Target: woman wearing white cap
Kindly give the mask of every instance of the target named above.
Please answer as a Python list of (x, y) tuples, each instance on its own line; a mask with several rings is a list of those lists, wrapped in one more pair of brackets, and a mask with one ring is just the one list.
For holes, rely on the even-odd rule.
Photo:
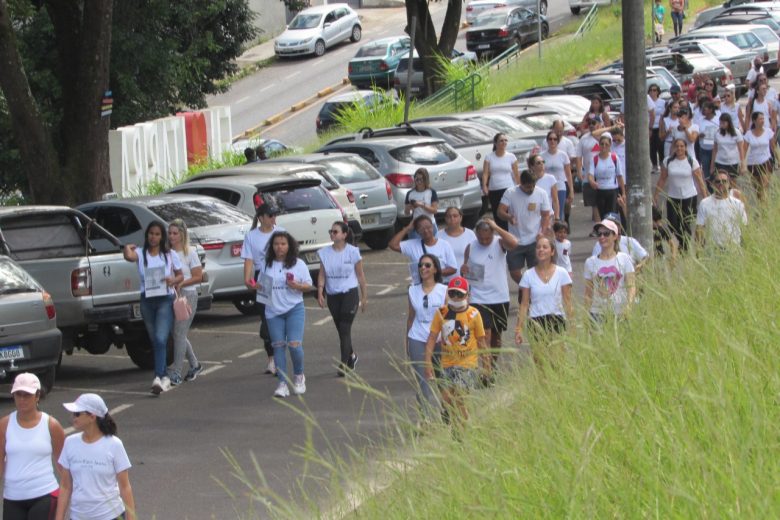
[(97, 394), (87, 393), (79, 396), (75, 402), (62, 404), (73, 415), (72, 424), (77, 432), (67, 438), (58, 461), (61, 475), (60, 493), (55, 520), (64, 520), (68, 510), (72, 519), (87, 520), (106, 520), (115, 519), (132, 520), (136, 518), (134, 499), (129, 479), (128, 471), (131, 465), (122, 442), (116, 435), (117, 427), (103, 399)]
[(606, 315), (611, 314), (620, 315), (626, 312), (635, 299), (635, 270), (632, 260), (627, 254), (618, 251), (619, 235), (619, 229), (616, 223), (607, 219), (593, 226), (602, 250), (598, 256), (592, 256), (586, 260), (583, 275), (585, 282), (585, 306), (589, 308), (591, 316), (596, 322), (604, 321)]
[(0, 473), (4, 478), (3, 501), (3, 519), (14, 520), (46, 520), (50, 518), (50, 513), (56, 508), (59, 485), (55, 476), (53, 463), (60, 456), (65, 436), (62, 426), (57, 420), (38, 409), (38, 403), (41, 397), (41, 385), (37, 376), (31, 373), (21, 373), (16, 377), (11, 391), (16, 410), (0, 420)]

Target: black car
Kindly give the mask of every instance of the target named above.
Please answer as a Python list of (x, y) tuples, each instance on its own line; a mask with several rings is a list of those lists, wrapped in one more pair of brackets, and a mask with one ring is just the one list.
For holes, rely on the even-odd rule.
[[(466, 33), (466, 41), (468, 50), (476, 52), (478, 57), (488, 54), (499, 54), (516, 44), (520, 47), (538, 41), (538, 30), (539, 18), (537, 14), (530, 10), (522, 7), (504, 7), (490, 10), (480, 14), (476, 17), (472, 26)], [(541, 16), (541, 38), (546, 39), (549, 33), (549, 26), (545, 16)]]
[(724, 26), (754, 24), (763, 25), (768, 27), (773, 30), (776, 34), (780, 35), (780, 24), (772, 15), (763, 13), (745, 14), (727, 14), (725, 13), (717, 16), (708, 22), (702, 25), (701, 28)]

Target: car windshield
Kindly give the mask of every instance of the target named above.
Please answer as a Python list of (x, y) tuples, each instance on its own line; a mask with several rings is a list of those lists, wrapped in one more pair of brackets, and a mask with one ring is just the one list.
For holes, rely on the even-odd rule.
[(555, 115), (551, 114), (535, 114), (537, 115), (521, 116), (520, 120), (534, 128), (535, 131), (549, 130), (552, 126), (553, 122), (560, 118)]
[(767, 43), (776, 42), (780, 41), (780, 37), (770, 28), (759, 28), (751, 29), (751, 32), (755, 33), (763, 42)]
[(379, 179), (381, 176), (377, 171), (363, 160), (355, 157), (339, 157), (320, 161), (320, 164), (324, 165), (328, 168), (328, 172), (341, 184), (345, 184), (369, 181)]
[(309, 29), (318, 27), (322, 16), (321, 14), (308, 14), (302, 13), (295, 16), (288, 26), (288, 29), (294, 30)]
[(476, 17), (473, 23), (473, 27), (491, 26), (504, 25), (506, 22), (506, 14), (502, 13), (485, 13)]
[(453, 145), (468, 145), (492, 140), (495, 134), (486, 129), (479, 127), (462, 124), (455, 124), (457, 125), (442, 126), (438, 129), (450, 137), (449, 142)]
[(0, 295), (29, 292), (38, 292), (38, 285), (32, 277), (23, 269), (5, 258), (0, 258)]
[(509, 117), (485, 115), (479, 115), (472, 118), (473, 120), (507, 134), (518, 134), (532, 132), (536, 131), (533, 127), (517, 119)]
[(223, 224), (244, 223), (252, 219), (249, 216), (235, 207), (219, 200), (190, 200), (159, 205), (149, 208), (167, 223), (177, 218), (181, 218), (189, 228)]
[(318, 186), (312, 186), (310, 187), (301, 187), (262, 192), (262, 197), (265, 203), (270, 204), (279, 208), (281, 214), (285, 214), (316, 210), (335, 209), (336, 205), (327, 192), (322, 188)]
[(386, 45), (366, 45), (368, 46), (361, 47), (355, 55), (355, 58), (372, 57), (383, 57), (387, 54), (387, 49)]
[(362, 100), (357, 100), (355, 101), (331, 102), (324, 104), (319, 114), (321, 118), (329, 116), (332, 118), (339, 112), (345, 108), (362, 102)]
[(445, 143), (430, 143), (428, 144), (417, 144), (394, 149), (389, 152), (392, 157), (401, 162), (413, 164), (428, 165), (436, 165), (454, 161), (458, 156), (456, 152)]
[(654, 84), (659, 86), (662, 92), (668, 91), (671, 87), (670, 82), (665, 78), (661, 76), (647, 76), (646, 81), (647, 88), (649, 91), (650, 86)]
[(717, 39), (701, 41), (700, 45), (710, 52), (713, 56), (726, 56), (730, 55), (741, 54), (741, 50), (728, 40)]

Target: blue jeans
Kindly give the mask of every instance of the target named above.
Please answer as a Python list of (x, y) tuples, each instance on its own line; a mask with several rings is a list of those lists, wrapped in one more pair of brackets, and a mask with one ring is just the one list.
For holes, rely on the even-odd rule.
[(558, 199), (559, 203), (559, 209), (560, 213), (558, 216), (558, 220), (564, 220), (565, 211), (565, 207), (567, 196), (567, 189), (561, 189), (559, 188), (557, 192)]
[(271, 340), (275, 365), (280, 382), (291, 382), (287, 374), (287, 359), (286, 352), (289, 346), (290, 356), (292, 360), (294, 375), (304, 375), (304, 354), (302, 342), (305, 322), (305, 310), (302, 301), (285, 313), (267, 319), (268, 328)]
[(167, 355), (167, 343), (173, 327), (175, 319), (172, 304), (175, 296), (171, 295), (146, 298), (142, 293), (140, 303), (141, 314), (153, 347), (154, 355), (155, 375), (161, 378), (166, 376), (167, 366), (166, 353)]
[(709, 180), (710, 176), (710, 170), (712, 162), (712, 149), (705, 149), (700, 146), (699, 153), (699, 160), (702, 171), (702, 176), (705, 182)]
[[(425, 369), (425, 342), (407, 338), (408, 342), (408, 349), (407, 354), (420, 390), (417, 395), (417, 400), (426, 415), (430, 415), (434, 412), (438, 413), (440, 407), (429, 381), (425, 379), (424, 371)], [(441, 345), (437, 342), (434, 348), (433, 361), (434, 367), (438, 366), (441, 349)]]
[(671, 12), (671, 16), (673, 23), (674, 32), (675, 36), (679, 36), (682, 32), (683, 25), (684, 13), (682, 12)]

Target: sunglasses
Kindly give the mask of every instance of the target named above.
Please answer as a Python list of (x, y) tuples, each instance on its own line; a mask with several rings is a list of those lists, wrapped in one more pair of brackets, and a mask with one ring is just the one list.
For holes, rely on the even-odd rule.
[(340, 232), (340, 230), (332, 229), (328, 231), (330, 235), (331, 234), (336, 234)]
[(86, 412), (72, 412), (72, 416), (75, 417), (79, 417), (83, 414), (85, 415), (88, 413)]
[(450, 298), (454, 298), (459, 299), (466, 297), (466, 294), (458, 290), (449, 290), (447, 294)]
[(433, 266), (433, 264), (428, 262), (418, 263), (418, 269), (423, 268), (432, 268)]
[(717, 179), (713, 181), (713, 184), (718, 185), (722, 185), (729, 184), (729, 180), (723, 179)]
[(596, 233), (597, 238), (598, 237), (608, 237), (612, 235), (613, 233), (610, 231), (600, 231)]
[(539, 160), (534, 163), (536, 165), (544, 165), (545, 163), (545, 161), (541, 160)]

